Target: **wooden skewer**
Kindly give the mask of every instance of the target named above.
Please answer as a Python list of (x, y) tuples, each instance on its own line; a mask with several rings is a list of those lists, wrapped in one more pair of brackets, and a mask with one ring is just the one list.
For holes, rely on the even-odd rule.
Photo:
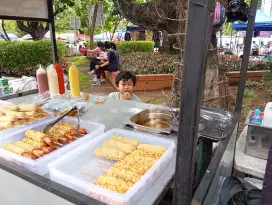
[(96, 179), (99, 178), (95, 176), (89, 173), (88, 173), (81, 171), (79, 172), (82, 174), (88, 176), (92, 178)]
[(106, 164), (112, 165), (114, 164), (103, 160), (98, 160), (98, 161)]
[(55, 141), (52, 142), (60, 146), (64, 146), (64, 145)]
[(96, 166), (94, 167), (103, 171), (107, 171), (109, 170), (101, 167)]

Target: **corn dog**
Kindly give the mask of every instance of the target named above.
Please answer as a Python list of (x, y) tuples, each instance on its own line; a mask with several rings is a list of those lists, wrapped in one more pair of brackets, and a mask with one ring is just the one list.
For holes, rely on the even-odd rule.
[(17, 154), (20, 155), (33, 159), (35, 159), (35, 156), (29, 153), (23, 148), (11, 143), (5, 143), (7, 144), (3, 144), (2, 147), (7, 150)]
[(115, 148), (103, 147), (99, 147), (95, 149), (95, 154), (96, 156), (106, 158), (106, 159), (117, 160), (117, 161), (120, 160), (124, 159), (126, 155), (124, 152)]
[(13, 104), (4, 104), (3, 107), (4, 109), (12, 111), (17, 111), (18, 110), (18, 106)]
[(127, 154), (128, 154), (134, 151), (135, 149), (136, 151), (136, 147), (130, 144), (127, 144), (120, 141), (116, 141), (116, 140), (111, 139), (109, 140), (108, 140), (103, 143), (103, 147), (109, 147), (118, 149), (126, 153)]
[(47, 146), (44, 142), (36, 141), (33, 140), (28, 138), (24, 138), (23, 137), (22, 142), (33, 145), (34, 146), (38, 148), (42, 147), (46, 147)]
[(23, 142), (21, 141), (16, 141), (14, 144), (25, 149), (26, 150), (30, 153), (31, 153), (35, 156), (39, 158), (40, 156), (41, 158), (44, 154), (44, 152), (42, 150), (38, 149), (34, 146)]
[(7, 111), (6, 114), (6, 116), (14, 116), (19, 118), (23, 118), (26, 117), (26, 114), (23, 112), (11, 111)]
[(136, 146), (136, 148), (139, 144), (139, 140), (136, 140), (120, 136), (113, 136), (111, 139), (123, 142), (124, 143), (130, 144)]
[(38, 110), (39, 106), (36, 104), (19, 104), (18, 106), (18, 110), (24, 112), (34, 112), (32, 111), (36, 112)]
[(0, 122), (0, 128), (9, 128), (13, 127), (13, 123), (11, 122)]
[(28, 130), (27, 130), (25, 134), (27, 138), (29, 138), (39, 142), (43, 142), (49, 145), (51, 145), (52, 142), (48, 136), (47, 138), (47, 135), (40, 131), (34, 130), (30, 130), (32, 129)]
[(0, 116), (0, 122), (13, 122), (17, 120), (18, 119), (14, 116)]
[(141, 178), (141, 175), (136, 172), (126, 169), (120, 168), (112, 167), (108, 170), (107, 174), (111, 176), (117, 177), (123, 179), (125, 181), (135, 183)]
[(139, 150), (143, 150), (143, 151), (156, 154), (161, 155), (166, 151), (166, 148), (165, 148), (161, 146), (155, 145), (145, 144), (142, 144), (138, 145), (137, 149)]
[(23, 112), (27, 115), (26, 116), (30, 117), (34, 117), (36, 114), (36, 112), (34, 111), (30, 112)]

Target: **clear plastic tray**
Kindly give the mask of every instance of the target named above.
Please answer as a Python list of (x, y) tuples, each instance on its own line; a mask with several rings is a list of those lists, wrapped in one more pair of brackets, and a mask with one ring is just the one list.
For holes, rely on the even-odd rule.
[[(50, 178), (55, 181), (79, 192), (103, 202), (107, 204), (116, 205), (131, 205), (136, 204), (139, 199), (150, 189), (152, 185), (171, 161), (175, 150), (175, 144), (173, 140), (163, 138), (137, 132), (120, 129), (112, 129), (95, 139), (60, 157), (57, 160), (53, 161), (49, 164)], [(143, 175), (139, 181), (124, 194), (120, 194), (100, 187), (92, 184), (96, 179), (82, 174), (79, 172), (85, 172), (94, 176), (98, 176), (106, 172), (96, 167), (108, 169), (111, 165), (103, 162), (107, 162), (115, 163), (111, 160), (106, 160), (95, 156), (94, 153), (95, 148), (102, 145), (104, 141), (112, 137), (113, 136), (122, 136), (130, 138), (137, 139), (142, 143), (165, 146), (167, 150), (157, 162)]]
[[(77, 138), (74, 142), (68, 143), (62, 147), (40, 158), (35, 160), (29, 159), (11, 152), (4, 149), (0, 148), (0, 157), (13, 162), (22, 166), (40, 175), (47, 174), (49, 172), (48, 167), (49, 162), (50, 162), (66, 152), (72, 151), (76, 147), (87, 142), (103, 133), (105, 128), (105, 126), (99, 123), (84, 120), (80, 120), (80, 127), (86, 128), (88, 134), (82, 137)], [(6, 136), (0, 137), (0, 146), (1, 148), (3, 143), (16, 141), (21, 139), (25, 136), (25, 132), (29, 129), (42, 130), (48, 123), (52, 122), (56, 118), (52, 118), (47, 120), (42, 121), (42, 122), (23, 127), (7, 134)], [(65, 117), (62, 121), (77, 124), (77, 118), (69, 117)]]

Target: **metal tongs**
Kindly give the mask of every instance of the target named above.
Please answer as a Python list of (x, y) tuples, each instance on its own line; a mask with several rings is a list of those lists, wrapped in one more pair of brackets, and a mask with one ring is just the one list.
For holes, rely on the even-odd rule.
[(52, 127), (66, 116), (72, 112), (73, 111), (77, 111), (77, 115), (78, 119), (77, 129), (76, 131), (78, 132), (80, 125), (79, 115), (79, 111), (77, 107), (76, 106), (72, 108), (68, 111), (59, 117), (54, 121), (46, 126), (43, 130), (43, 133), (47, 134)]

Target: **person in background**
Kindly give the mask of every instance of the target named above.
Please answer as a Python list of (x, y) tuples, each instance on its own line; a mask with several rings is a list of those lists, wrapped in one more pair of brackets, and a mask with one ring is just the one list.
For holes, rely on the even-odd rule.
[(115, 83), (117, 87), (119, 92), (116, 92), (110, 93), (108, 97), (115, 99), (126, 100), (130, 100), (140, 102), (142, 101), (134, 94), (133, 93), (133, 89), (136, 84), (136, 76), (130, 72), (128, 71), (122, 71), (117, 74), (115, 79)]
[(105, 52), (104, 43), (100, 41), (98, 41), (97, 44), (97, 48), (96, 48), (92, 50), (88, 50), (88, 52), (91, 52), (95, 54), (95, 56), (92, 56), (90, 60), (90, 69), (91, 73), (94, 73), (95, 66), (98, 65), (105, 63), (107, 59), (107, 53)]
[(102, 58), (102, 60), (106, 60), (106, 62), (100, 65), (96, 65), (95, 68), (95, 72), (97, 76), (97, 81), (92, 84), (94, 85), (101, 85), (101, 75), (103, 71), (105, 71), (114, 72), (118, 70), (119, 66), (119, 55), (117, 51), (111, 48), (114, 47), (111, 42), (107, 41), (104, 43), (107, 54), (107, 58)]
[(117, 48), (115, 43), (111, 42), (111, 49), (115, 50), (116, 52), (117, 50)]

